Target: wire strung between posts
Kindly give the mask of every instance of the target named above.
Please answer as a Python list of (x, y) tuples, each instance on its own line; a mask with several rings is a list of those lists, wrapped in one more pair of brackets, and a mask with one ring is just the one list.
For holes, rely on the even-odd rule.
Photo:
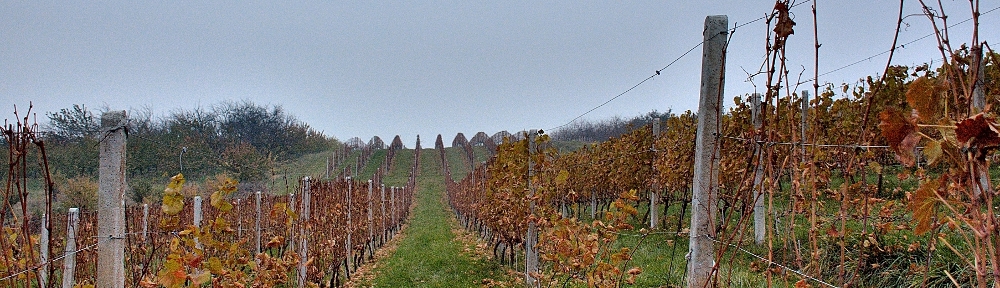
[[(670, 67), (706, 42), (718, 37), (720, 35), (716, 35), (711, 38), (701, 41), (676, 58), (664, 67), (655, 71), (656, 72), (623, 92), (615, 96), (601, 104), (583, 113), (566, 123), (556, 127), (547, 130), (555, 130), (569, 125), (584, 116), (602, 107), (629, 92), (648, 81), (661, 74), (661, 72)], [(740, 28), (756, 22), (758, 22), (772, 16), (772, 13), (744, 23), (735, 26), (728, 30), (729, 34), (735, 33), (736, 30)], [(807, 2), (801, 2), (790, 6), (789, 9), (790, 9), (803, 4)]]
[[(824, 76), (871, 60), (882, 55), (889, 53), (895, 49), (905, 49), (906, 46), (930, 37), (935, 35), (935, 33), (931, 33), (915, 39), (879, 53), (867, 57), (832, 70), (819, 74), (818, 77)], [(969, 18), (962, 21), (949, 25), (947, 28), (951, 28), (963, 24), (972, 20), (974, 18)], [(996, 10), (1000, 10), (1000, 6), (998, 6), (980, 14), (981, 17), (996, 11)], [(816, 80), (818, 78), (813, 78), (796, 83), (796, 86)], [(940, 59), (943, 61), (946, 59)]]
[[(91, 249), (95, 247), (101, 243), (101, 241), (98, 242), (77, 250), (70, 253), (66, 253), (43, 263), (37, 264), (33, 267), (25, 269), (16, 273), (0, 278), (0, 282), (8, 280), (16, 276), (33, 271), (42, 267), (42, 266), (49, 265), (68, 256), (68, 254), (75, 254), (87, 250)], [(108, 237), (102, 237), (105, 238), (103, 241), (108, 241), (112, 239)]]
[(664, 67), (658, 70), (656, 70), (654, 74), (649, 76), (631, 87), (599, 105), (579, 115), (568, 122), (559, 126), (553, 128), (547, 129), (553, 131), (571, 124), (577, 120), (599, 108), (600, 108), (633, 90), (639, 86), (652, 79), (656, 76), (661, 74), (661, 70), (662, 71), (668, 68), (689, 54), (697, 48), (704, 44), (708, 40), (704, 40), (695, 45)]
[(865, 149), (886, 149), (890, 148), (889, 146), (879, 145), (866, 145), (844, 144), (820, 144), (810, 143), (788, 142), (780, 142), (758, 141), (751, 139), (742, 138), (730, 136), (720, 136), (720, 138), (731, 139), (741, 141), (750, 142), (754, 142), (758, 144), (767, 145), (778, 145), (801, 146), (812, 146), (822, 148), (842, 148)]
[(807, 279), (811, 280), (829, 287), (837, 288), (839, 287), (829, 283), (800, 271), (792, 269), (789, 267), (773, 261), (769, 260), (762, 256), (753, 253), (739, 246), (730, 243), (726, 243), (719, 241), (708, 235), (703, 235), (700, 237), (704, 237), (714, 242), (721, 244), (727, 245), (737, 249), (749, 255), (758, 259), (766, 262), (770, 265), (773, 265), (782, 268), (782, 269), (796, 274)]

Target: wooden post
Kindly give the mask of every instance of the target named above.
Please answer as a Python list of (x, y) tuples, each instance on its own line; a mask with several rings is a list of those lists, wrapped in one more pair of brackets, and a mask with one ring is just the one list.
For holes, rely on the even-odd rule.
[[(199, 229), (201, 228), (201, 223), (203, 218), (202, 209), (202, 200), (201, 196), (195, 196), (193, 199), (193, 225)], [(202, 245), (199, 240), (199, 239), (195, 238), (195, 244), (197, 249), (202, 249)]]
[(79, 208), (69, 208), (67, 218), (67, 227), (66, 242), (64, 251), (63, 268), (63, 275), (62, 288), (72, 288), (75, 284), (75, 280), (74, 276), (75, 272), (75, 257), (77, 248), (76, 241), (76, 233), (79, 221)]
[(652, 168), (654, 180), (652, 182), (650, 196), (650, 208), (649, 206), (650, 221), (649, 225), (651, 229), (656, 229), (659, 221), (659, 211), (658, 204), (660, 196), (659, 191), (659, 187), (657, 182), (656, 163), (656, 158), (658, 154), (655, 143), (659, 137), (660, 131), (660, 118), (654, 118), (652, 126), (652, 142), (651, 147), (653, 155)]
[(49, 252), (50, 242), (49, 219), (50, 215), (43, 213), (41, 229), (39, 237), (40, 252), (39, 263), (43, 263), (42, 264), (38, 272), (39, 287), (48, 287), (49, 274), (48, 274), (50, 266), (48, 262), (50, 257)]
[(310, 198), (311, 190), (309, 177), (304, 177), (302, 181), (303, 182), (301, 195), (302, 195), (300, 219), (301, 219), (300, 230), (299, 260), (298, 267), (298, 287), (305, 287), (308, 269), (307, 269), (306, 264), (308, 260), (308, 239), (307, 222), (309, 221), (310, 213)]
[(124, 236), (125, 228), (124, 201), (125, 197), (126, 145), (126, 129), (127, 119), (125, 111), (110, 111), (104, 113), (101, 118), (102, 136), (99, 146), (99, 156), (98, 229), (97, 239), (98, 259), (96, 277), (96, 283), (101, 283), (103, 287), (125, 287), (125, 266), (124, 259), (125, 241)]
[[(538, 251), (536, 246), (537, 238), (537, 228), (534, 221), (529, 220), (527, 234), (525, 240), (526, 253), (525, 257), (526, 271), (525, 269), (526, 283), (528, 287), (536, 287), (540, 285), (532, 274), (538, 272)], [(535, 149), (535, 141), (537, 130), (531, 130), (528, 135), (528, 180), (527, 184), (529, 188), (529, 198), (533, 198), (535, 190), (531, 183), (531, 179), (534, 174), (534, 164), (531, 159), (533, 153)], [(531, 216), (535, 215), (536, 205), (534, 200), (530, 200), (529, 205), (529, 212)]]
[(698, 116), (692, 198), (692, 210), (687, 279), (686, 287), (712, 287), (715, 257), (713, 240), (716, 235), (714, 227), (717, 205), (719, 161), (717, 153), (721, 108), (720, 100), (723, 95), (725, 62), (724, 64), (725, 49), (728, 36), (728, 18), (724, 15), (707, 16), (705, 22), (700, 101)]
[(759, 133), (762, 126), (761, 108), (761, 95), (756, 93), (751, 96), (751, 102), (752, 124), (756, 131), (754, 139), (755, 141), (754, 145), (755, 149), (754, 153), (756, 160), (754, 175), (754, 182), (752, 188), (754, 192), (754, 231), (756, 244), (763, 244), (766, 236), (766, 208), (764, 204), (764, 198), (761, 185), (764, 176), (763, 163), (764, 158), (763, 155), (764, 151), (760, 141), (763, 139)]
[(256, 252), (255, 257), (262, 252), (261, 233), (261, 219), (262, 211), (261, 207), (262, 197), (262, 191), (256, 191), (255, 194), (256, 219), (255, 220), (255, 232)]

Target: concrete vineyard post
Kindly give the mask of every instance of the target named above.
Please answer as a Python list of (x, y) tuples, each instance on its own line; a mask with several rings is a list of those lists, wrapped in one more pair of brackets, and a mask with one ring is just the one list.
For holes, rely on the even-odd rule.
[(394, 236), (396, 235), (396, 231), (397, 225), (400, 225), (396, 221), (396, 186), (392, 186), (392, 191), (391, 195), (389, 195), (390, 200), (389, 201), (391, 205), (392, 203), (392, 235)]
[(650, 223), (649, 225), (651, 229), (656, 229), (659, 219), (659, 211), (658, 204), (660, 195), (658, 185), (655, 179), (656, 175), (656, 165), (655, 161), (658, 151), (656, 151), (655, 143), (660, 133), (660, 118), (654, 118), (652, 126), (652, 143), (650, 149), (652, 150), (653, 156), (652, 168), (654, 180), (653, 179), (650, 195), (650, 206), (649, 210), (650, 218)]
[[(203, 217), (202, 210), (202, 200), (201, 196), (195, 196), (193, 199), (193, 225), (198, 228), (201, 229), (202, 215)], [(196, 237), (195, 242), (196, 248), (201, 249), (202, 245)]]
[(79, 221), (79, 208), (69, 208), (67, 218), (67, 223), (65, 251), (63, 262), (63, 275), (62, 288), (72, 288), (75, 284), (75, 280), (74, 276), (75, 272), (75, 257), (77, 248), (76, 241), (76, 233)]
[(261, 205), (262, 195), (261, 191), (255, 191), (255, 205), (256, 211), (255, 224), (255, 240), (256, 246), (255, 255), (262, 253), (261, 244), (262, 246), (261, 239), (261, 218), (262, 212)]
[(715, 255), (713, 242), (715, 235), (714, 226), (717, 207), (718, 191), (719, 158), (716, 152), (718, 148), (718, 137), (724, 81), (724, 56), (728, 32), (728, 17), (723, 15), (706, 16), (705, 24), (700, 99), (697, 127), (692, 197), (692, 210), (686, 287), (712, 287)]
[(40, 254), (39, 261), (42, 265), (38, 272), (39, 283), (40, 287), (47, 287), (48, 285), (49, 273), (48, 275), (50, 265), (46, 262), (49, 262), (50, 232), (48, 228), (50, 220), (49, 219), (50, 215), (43, 213), (39, 240), (40, 248), (39, 246)]
[(143, 242), (148, 245), (148, 225), (149, 209), (149, 205), (147, 204), (143, 204), (143, 208), (142, 233)]
[(382, 217), (381, 218), (381, 226), (382, 232), (381, 230), (382, 243), (386, 242), (384, 238), (386, 237), (387, 223), (387, 218), (385, 206), (385, 185), (381, 183), (380, 188), (380, 205), (381, 209), (380, 209)]
[[(525, 241), (526, 252), (525, 259), (525, 269), (526, 283), (528, 287), (537, 287), (539, 283), (532, 274), (538, 272), (538, 253), (536, 245), (537, 241), (537, 227), (533, 220), (529, 218), (528, 223), (528, 229)], [(531, 183), (531, 179), (534, 175), (534, 164), (531, 158), (535, 148), (535, 141), (537, 130), (531, 130), (528, 135), (528, 186), (529, 198), (534, 197), (534, 188)], [(535, 201), (530, 199), (529, 206), (529, 215), (535, 216)]]
[(302, 185), (301, 218), (300, 216), (301, 221), (299, 235), (300, 233), (299, 252), (298, 275), (298, 287), (306, 287), (305, 283), (307, 276), (308, 247), (308, 238), (307, 223), (310, 218), (310, 199), (311, 193), (310, 178), (305, 176), (302, 180)]
[[(754, 198), (754, 235), (756, 244), (763, 244), (766, 236), (766, 208), (764, 204), (764, 197), (761, 185), (763, 178), (763, 148), (759, 141), (761, 137), (756, 135), (755, 150), (754, 154), (756, 158), (754, 174), (754, 182), (752, 187)], [(755, 130), (759, 130), (762, 126), (761, 107), (761, 94), (751, 94), (751, 101), (752, 124)]]
[[(296, 194), (291, 192), (288, 196), (288, 200), (287, 207), (294, 215), (298, 213), (296, 205)], [(289, 227), (287, 232), (289, 236), (288, 243), (296, 243), (296, 234), (294, 230), (294, 223), (298, 223), (298, 219), (294, 219), (293, 226)]]
[(373, 180), (368, 180), (367, 202), (368, 208), (367, 214), (368, 238), (366, 242), (370, 243), (374, 240), (373, 205), (372, 201), (373, 189)]
[(124, 201), (125, 197), (126, 145), (126, 129), (127, 119), (125, 111), (108, 111), (101, 116), (101, 123), (102, 139), (99, 145), (99, 181), (98, 204), (98, 233), (97, 240), (98, 259), (96, 275), (96, 283), (100, 283), (105, 287), (125, 287), (125, 265), (124, 261), (125, 243), (124, 235), (125, 229)]
[(800, 144), (801, 148), (800, 163), (805, 163), (806, 161), (805, 157), (806, 153), (806, 130), (808, 129), (808, 125), (807, 120), (810, 95), (808, 90), (802, 90), (801, 116), (801, 127)]
[(347, 202), (345, 206), (347, 211), (347, 227), (348, 227), (346, 240), (345, 253), (347, 257), (347, 271), (350, 271), (350, 266), (353, 262), (352, 251), (353, 253), (352, 244), (352, 232), (350, 228), (353, 227), (352, 221), (351, 208), (352, 206), (351, 197), (353, 185), (353, 182), (350, 176), (347, 177), (348, 185), (348, 189), (346, 192), (346, 196)]

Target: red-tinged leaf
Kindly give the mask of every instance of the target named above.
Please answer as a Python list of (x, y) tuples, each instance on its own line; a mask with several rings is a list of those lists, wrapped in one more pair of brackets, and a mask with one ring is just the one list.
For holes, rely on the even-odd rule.
[(916, 162), (915, 153), (915, 149), (920, 139), (920, 137), (916, 130), (916, 126), (899, 111), (890, 107), (879, 115), (880, 120), (879, 127), (884, 138), (885, 137), (889, 145), (895, 153), (897, 159), (903, 164), (909, 167), (913, 166)]
[(805, 279), (801, 279), (795, 283), (794, 286), (796, 288), (808, 288), (812, 287)]
[(994, 119), (988, 117), (981, 113), (963, 120), (957, 124), (956, 135), (957, 141), (964, 147), (972, 147), (987, 150), (1000, 146), (1000, 134), (993, 125)]
[(776, 49), (782, 46), (787, 38), (794, 33), (794, 27), (796, 23), (791, 18), (789, 8), (785, 2), (777, 1), (774, 8), (774, 12), (777, 13), (777, 22), (773, 30), (776, 37), (775, 43)]

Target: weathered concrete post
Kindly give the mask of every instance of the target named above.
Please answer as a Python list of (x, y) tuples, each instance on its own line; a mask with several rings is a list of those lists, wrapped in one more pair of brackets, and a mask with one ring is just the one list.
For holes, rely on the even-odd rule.
[(255, 218), (255, 240), (256, 244), (255, 257), (262, 252), (261, 233), (261, 224), (262, 208), (261, 210), (262, 192), (257, 190), (255, 193), (256, 220)]
[(38, 270), (39, 287), (48, 287), (49, 277), (49, 264), (47, 263), (50, 259), (49, 254), (50, 243), (49, 219), (50, 215), (43, 213), (42, 222), (39, 240), (40, 248), (39, 246), (40, 253), (39, 262), (43, 263)]
[(307, 242), (309, 234), (307, 230), (308, 222), (310, 218), (310, 199), (311, 193), (310, 178), (305, 176), (302, 180), (302, 194), (301, 209), (301, 221), (299, 234), (300, 234), (299, 252), (298, 275), (298, 287), (306, 287), (305, 284), (308, 270), (306, 266), (308, 259), (308, 242)]
[(651, 147), (653, 155), (652, 171), (654, 171), (652, 185), (650, 195), (650, 208), (649, 206), (650, 221), (649, 225), (651, 229), (656, 229), (659, 221), (659, 211), (658, 204), (660, 196), (659, 186), (656, 180), (656, 159), (658, 152), (656, 149), (655, 144), (660, 134), (660, 118), (654, 118), (652, 126), (652, 143)]
[[(526, 283), (528, 287), (537, 287), (539, 283), (532, 274), (538, 272), (538, 251), (536, 246), (537, 240), (537, 227), (533, 220), (529, 220), (527, 234), (525, 240), (526, 253), (525, 257), (526, 271), (525, 269)], [(529, 198), (534, 197), (535, 190), (531, 183), (531, 179), (534, 174), (534, 164), (531, 159), (535, 149), (535, 141), (537, 130), (531, 130), (528, 135), (528, 155), (529, 159), (528, 164), (528, 176)], [(530, 200), (530, 206), (529, 215), (535, 216), (536, 204), (534, 200)]]
[[(754, 198), (754, 232), (756, 244), (763, 244), (766, 237), (766, 208), (764, 204), (764, 196), (761, 185), (764, 176), (763, 163), (764, 158), (763, 155), (764, 151), (760, 141), (762, 139), (760, 135), (756, 135), (754, 139), (756, 163), (754, 173), (754, 183), (752, 187)], [(761, 94), (752, 94), (751, 99), (752, 125), (757, 132), (762, 127), (761, 106)]]
[(692, 210), (687, 281), (687, 287), (711, 287), (713, 275), (715, 257), (713, 240), (716, 235), (714, 228), (718, 196), (719, 159), (717, 154), (720, 119), (724, 82), (724, 61), (726, 42), (728, 38), (728, 18), (724, 15), (707, 16), (705, 22), (701, 87), (697, 129), (692, 198)]
[(69, 208), (67, 218), (67, 229), (65, 249), (63, 263), (63, 277), (62, 288), (72, 288), (75, 284), (75, 280), (74, 276), (76, 263), (75, 258), (77, 248), (76, 241), (76, 233), (79, 221), (79, 208)]
[(104, 113), (101, 118), (102, 140), (99, 145), (99, 181), (98, 204), (98, 233), (97, 240), (98, 257), (96, 281), (104, 287), (125, 287), (125, 270), (124, 255), (125, 241), (124, 237), (125, 227), (124, 203), (125, 199), (126, 139), (127, 119), (125, 111), (110, 111)]

